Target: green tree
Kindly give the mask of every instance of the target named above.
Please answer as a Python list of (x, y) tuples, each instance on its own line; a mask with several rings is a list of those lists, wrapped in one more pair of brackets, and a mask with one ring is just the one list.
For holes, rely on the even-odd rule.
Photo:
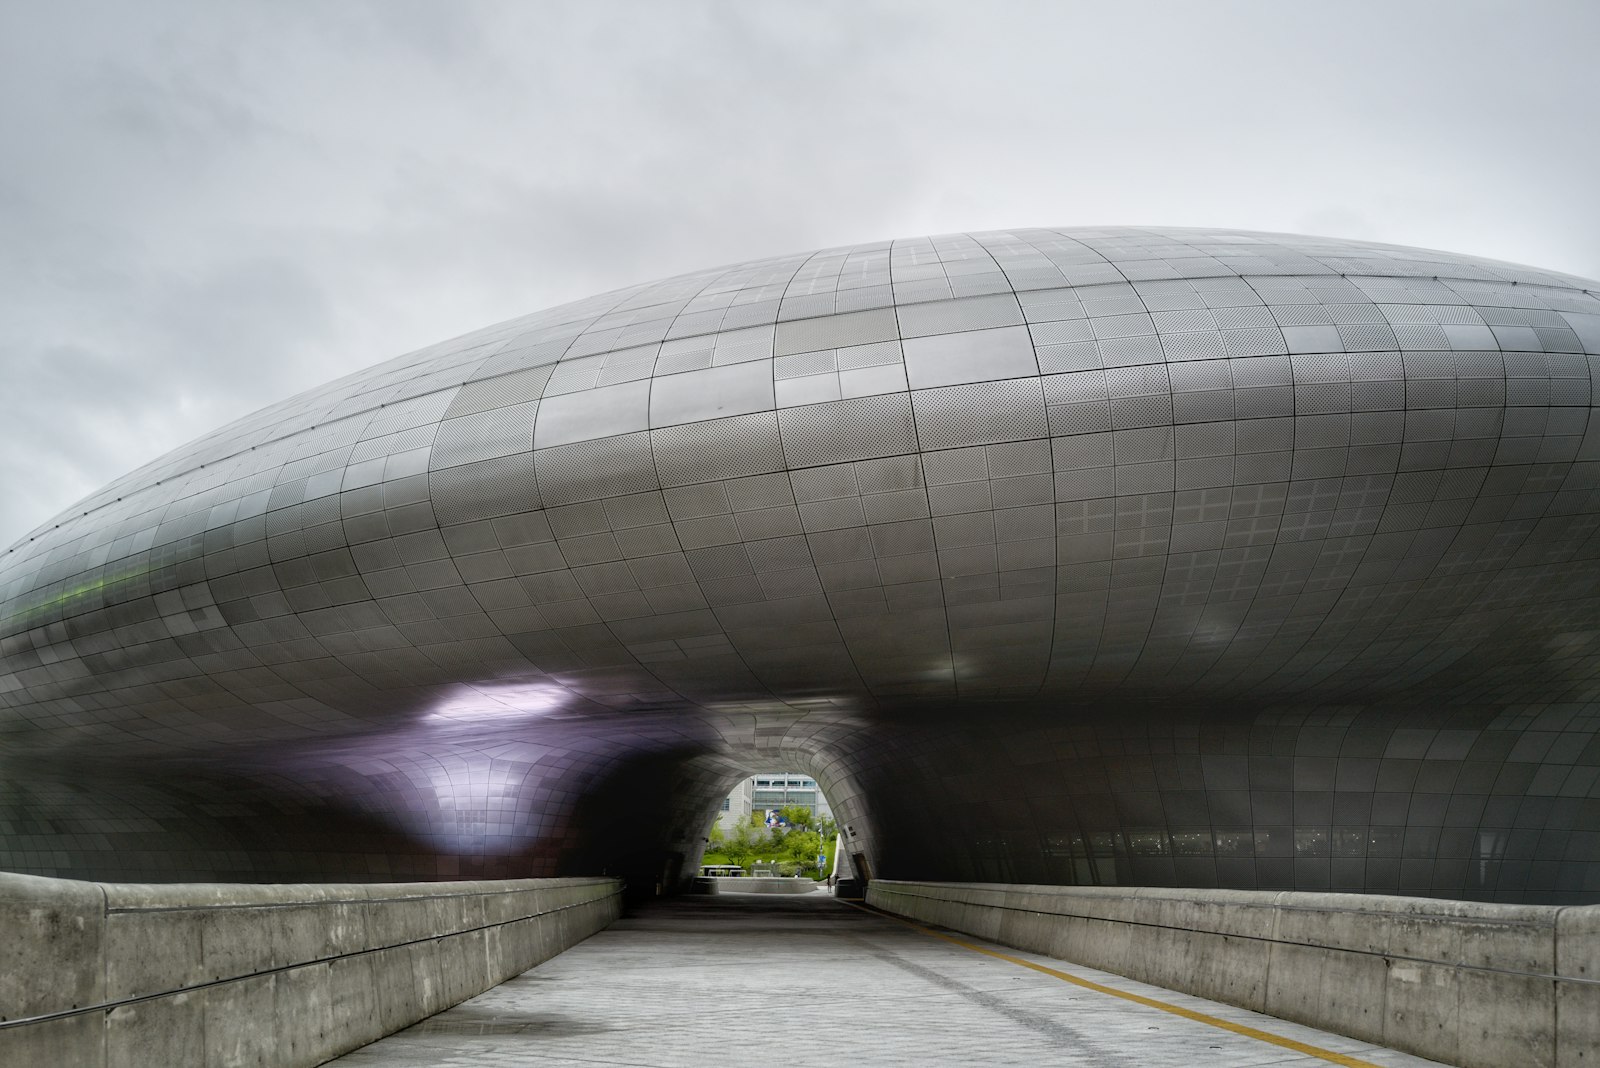
[(767, 837), (764, 829), (758, 829), (753, 823), (745, 823), (735, 828), (732, 834), (726, 835), (719, 851), (733, 864), (744, 867), (758, 854), (765, 851), (767, 846)]
[(809, 868), (814, 870), (817, 866), (817, 856), (822, 852), (823, 838), (815, 832), (798, 831), (790, 834), (785, 843), (786, 852), (802, 869)]
[(800, 805), (785, 805), (780, 810), (780, 817), (792, 827), (807, 830), (814, 821), (812, 811), (808, 806)]
[(838, 831), (836, 821), (831, 817), (818, 817), (816, 824), (813, 828), (826, 842), (831, 842), (837, 837)]

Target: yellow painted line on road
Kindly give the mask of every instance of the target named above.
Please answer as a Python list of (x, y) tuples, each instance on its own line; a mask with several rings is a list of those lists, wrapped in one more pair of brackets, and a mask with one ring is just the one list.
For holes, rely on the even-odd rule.
[(845, 900), (848, 905), (900, 923), (926, 934), (979, 954), (1008, 962), (1058, 979), (1083, 988), (1161, 1011), (1323, 1060), (1347, 1068), (1383, 1068), (1372, 1062), (1312, 1045), (1270, 1032), (1095, 982), (1049, 967), (956, 938), (885, 911)]

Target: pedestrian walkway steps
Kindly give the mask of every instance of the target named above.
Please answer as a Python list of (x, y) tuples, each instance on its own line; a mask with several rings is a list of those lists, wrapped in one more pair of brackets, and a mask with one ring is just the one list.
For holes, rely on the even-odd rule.
[(1090, 969), (912, 925), (820, 894), (795, 897), (724, 894), (663, 901), (622, 920), (560, 956), (450, 1010), (332, 1062), (342, 1068), (399, 1068), (403, 1066), (675, 1066), (795, 1064), (1081, 1066), (1085, 1068), (1326, 1068), (1425, 1068), (1434, 1062)]

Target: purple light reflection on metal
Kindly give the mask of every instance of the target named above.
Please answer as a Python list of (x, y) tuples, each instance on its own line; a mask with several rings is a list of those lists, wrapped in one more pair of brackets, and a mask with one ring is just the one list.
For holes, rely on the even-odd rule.
[(426, 771), (427, 782), (437, 803), (437, 810), (416, 813), (418, 818), (408, 821), (408, 831), (447, 855), (502, 850), (509, 845), (525, 848), (536, 836), (536, 821), (530, 818), (529, 803), (538, 783), (536, 776), (506, 774), (492, 758), (476, 755), (444, 757)]

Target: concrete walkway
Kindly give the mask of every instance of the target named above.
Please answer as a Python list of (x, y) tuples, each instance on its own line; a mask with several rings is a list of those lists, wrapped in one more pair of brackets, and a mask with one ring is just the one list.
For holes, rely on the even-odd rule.
[(332, 1062), (344, 1068), (403, 1066), (755, 1066), (797, 1064), (1103, 1066), (1107, 1068), (1211, 1068), (1342, 1065), (1423, 1068), (1436, 1063), (1089, 969), (966, 939), (1025, 961), (1311, 1047), (1304, 1052), (1106, 994), (975, 950), (819, 894), (797, 897), (732, 894), (669, 900), (627, 917), (564, 954), (444, 1013)]

